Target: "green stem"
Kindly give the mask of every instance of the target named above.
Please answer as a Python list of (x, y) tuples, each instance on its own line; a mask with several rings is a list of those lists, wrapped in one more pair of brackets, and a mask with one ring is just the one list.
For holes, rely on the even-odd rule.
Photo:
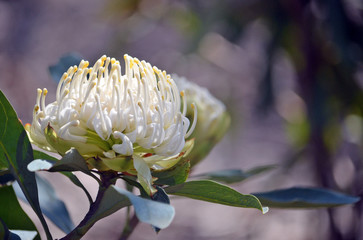
[(119, 239), (120, 240), (127, 240), (133, 232), (137, 225), (138, 225), (139, 221), (135, 213), (133, 216), (126, 225)]
[(76, 240), (81, 239), (96, 222), (97, 221), (92, 218), (93, 216), (97, 211), (103, 198), (105, 193), (109, 186), (114, 184), (116, 181), (117, 177), (117, 173), (113, 171), (109, 171), (107, 172), (103, 172), (100, 174), (101, 180), (101, 184), (98, 191), (97, 196), (95, 200), (90, 206), (89, 210), (83, 220), (79, 223), (77, 227), (64, 237), (59, 240)]

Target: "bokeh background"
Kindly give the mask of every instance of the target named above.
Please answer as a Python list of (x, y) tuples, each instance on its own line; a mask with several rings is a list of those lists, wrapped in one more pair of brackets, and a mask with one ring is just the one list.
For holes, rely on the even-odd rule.
[[(70, 52), (76, 52), (92, 63), (104, 54), (122, 60), (124, 53), (145, 60), (169, 73), (175, 73), (209, 89), (211, 93), (224, 102), (232, 117), (232, 124), (229, 132), (205, 160), (193, 169), (194, 174), (220, 169), (236, 168), (245, 170), (262, 165), (276, 164), (276, 169), (232, 187), (243, 193), (248, 193), (295, 186), (310, 186), (325, 187), (362, 197), (363, 173), (362, 145), (363, 83), (363, 3), (359, 0), (210, 0), (206, 1), (198, 0), (62, 0), (0, 0), (0, 88), (8, 98), (24, 123), (31, 121), (37, 88), (48, 88), (47, 102), (54, 101), (56, 84), (49, 75), (48, 67), (57, 63), (60, 57)], [(265, 216), (253, 209), (242, 209), (185, 199), (171, 199), (176, 209), (176, 216), (171, 226), (156, 235), (149, 225), (139, 224), (130, 239), (297, 239), (363, 239), (362, 220), (363, 203), (327, 210), (284, 210), (272, 209)], [(66, 204), (75, 223), (82, 219), (88, 208), (86, 197), (66, 179), (56, 173), (41, 174), (48, 179), (57, 190), (58, 195)], [(84, 239), (116, 239), (122, 231), (125, 211), (121, 211), (97, 223)], [(86, 177), (79, 175), (92, 192), (96, 194), (96, 183)], [(51, 224), (55, 239), (62, 237), (63, 233)]]

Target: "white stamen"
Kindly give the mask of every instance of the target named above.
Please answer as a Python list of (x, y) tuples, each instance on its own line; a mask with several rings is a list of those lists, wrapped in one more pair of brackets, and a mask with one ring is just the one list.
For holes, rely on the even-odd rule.
[(185, 136), (185, 138), (188, 138), (192, 133), (196, 125), (197, 119), (197, 109), (194, 103), (192, 103), (191, 106), (194, 111), (193, 121), (192, 125), (188, 131)]
[(104, 112), (103, 114), (102, 106), (100, 101), (100, 97), (98, 93), (95, 96), (95, 97), (97, 104), (98, 111), (100, 115), (101, 121), (102, 132), (106, 135), (107, 135), (107, 129), (105, 121)]
[(45, 98), (48, 92), (46, 88), (44, 88), (43, 91), (43, 93), (41, 101), (41, 107), (42, 111), (45, 111)]
[(59, 101), (60, 95), (61, 94), (60, 90), (62, 86), (64, 81), (68, 76), (68, 74), (66, 73), (64, 73), (61, 78), (58, 84), (56, 92), (56, 101)]
[(58, 105), (57, 114), (57, 118), (59, 121), (60, 117), (60, 110), (62, 107), (62, 103), (65, 97), (68, 95), (69, 91), (68, 89), (65, 89), (62, 94), (59, 101)]
[(94, 81), (93, 82), (89, 82), (91, 83), (89, 84), (84, 98), (82, 102), (82, 107), (84, 107), (85, 103), (87, 100), (90, 94), (90, 93), (94, 87), (95, 87), (97, 83)]
[(137, 129), (137, 113), (135, 103), (131, 93), (131, 91), (132, 90), (128, 89), (128, 93), (131, 103), (132, 110), (134, 117), (135, 128), (133, 129)]
[(187, 103), (185, 93), (184, 91), (181, 91), (180, 94), (182, 96), (183, 102), (183, 113), (182, 111), (183, 116), (186, 116), (187, 108)]
[(36, 107), (37, 106), (38, 106), (38, 110), (42, 110), (40, 109), (39, 109), (41, 105), (40, 104), (40, 100), (42, 95), (42, 91), (39, 87), (37, 90)]

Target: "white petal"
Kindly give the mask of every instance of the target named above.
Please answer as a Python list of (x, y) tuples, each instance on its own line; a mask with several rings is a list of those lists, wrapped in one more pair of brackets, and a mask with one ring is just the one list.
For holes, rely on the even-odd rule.
[(124, 134), (116, 131), (113, 135), (116, 139), (120, 139), (122, 140), (122, 144), (114, 144), (112, 147), (113, 150), (118, 153), (127, 156), (129, 156), (133, 154), (133, 145), (129, 138)]

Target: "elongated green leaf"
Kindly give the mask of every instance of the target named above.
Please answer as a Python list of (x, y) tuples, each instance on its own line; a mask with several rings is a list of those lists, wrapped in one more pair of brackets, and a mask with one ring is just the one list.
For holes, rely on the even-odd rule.
[[(78, 232), (82, 235), (85, 233), (87, 228), (92, 225), (99, 220), (110, 215), (115, 212), (122, 208), (132, 205), (134, 205), (135, 211), (138, 215), (139, 220), (145, 222), (152, 224), (156, 221), (157, 227), (165, 227), (172, 220), (174, 209), (169, 205), (149, 200), (133, 195), (131, 192), (111, 186), (106, 190), (96, 211), (89, 220), (86, 225), (78, 229)], [(158, 214), (157, 211), (161, 211)]]
[[(46, 216), (58, 227), (65, 233), (69, 233), (74, 228), (74, 224), (70, 218), (68, 211), (63, 201), (60, 200), (56, 194), (52, 186), (44, 179), (37, 175), (36, 176), (37, 184), (39, 195), (39, 200), (41, 209), (45, 216)], [(20, 188), (16, 182), (13, 186), (17, 196), (23, 201), (27, 202), (25, 197), (22, 193)]]
[(114, 188), (110, 187), (106, 190), (106, 191), (103, 198), (102, 199), (99, 207), (93, 217), (96, 221), (109, 215), (115, 212), (124, 207), (130, 206), (132, 204), (131, 203), (127, 197), (123, 195), (118, 194), (116, 190)]
[[(42, 154), (36, 153), (42, 156), (39, 156), (47, 159), (46, 160), (40, 159), (33, 160), (27, 167), (32, 172), (45, 170), (51, 172), (63, 172), (61, 173), (76, 171), (80, 171), (94, 178), (99, 183), (99, 179), (95, 176), (92, 173), (88, 168), (85, 160), (79, 153), (76, 149), (73, 148), (66, 152), (66, 154), (59, 160), (55, 160), (43, 153)], [(77, 182), (78, 186), (79, 184), (75, 177), (71, 177), (71, 180)], [(67, 176), (72, 176), (69, 174), (64, 174)], [(81, 187), (82, 189), (85, 187)], [(79, 185), (82, 186), (84, 185)]]
[(49, 169), (50, 172), (71, 171), (79, 171), (83, 172), (87, 174), (91, 174), (86, 163), (85, 159), (80, 155), (76, 149), (72, 148), (58, 161), (56, 161), (54, 165)]
[(156, 170), (152, 171), (152, 176), (158, 178), (154, 183), (154, 184), (161, 185), (170, 185), (170, 186), (179, 184), (183, 183), (187, 180), (190, 170), (190, 161), (186, 159), (182, 159), (176, 164), (168, 169)]
[(200, 174), (192, 177), (212, 180), (229, 184), (234, 183), (240, 182), (245, 180), (248, 178), (272, 169), (276, 166), (273, 165), (269, 165), (267, 166), (263, 166), (254, 168), (247, 171), (245, 171), (238, 169), (233, 169), (216, 171), (208, 173)]
[(40, 220), (42, 224), (48, 239), (52, 239), (52, 238), (45, 220), (41, 212), (39, 204), (37, 187), (34, 173), (28, 171), (27, 166), (33, 159), (33, 151), (27, 135), (14, 110), (4, 95), (0, 90), (0, 164), (1, 164), (0, 168), (5, 168), (9, 169), (18, 182), (22, 190), (28, 201)]
[(127, 197), (118, 193), (114, 188), (110, 187), (104, 192), (104, 193), (102, 198), (96, 211), (92, 216), (87, 222), (86, 224), (81, 227), (78, 228), (77, 232), (82, 236), (87, 232), (88, 228), (94, 224), (99, 220), (112, 214), (120, 209), (131, 205), (131, 203)]
[[(26, 230), (37, 231), (37, 230), (34, 224), (25, 212), (24, 212), (19, 203), (12, 186), (4, 186), (0, 188), (0, 219), (2, 219), (10, 229), (15, 229)], [(40, 239), (38, 235), (38, 239)]]
[[(72, 182), (74, 184), (82, 189), (85, 193), (91, 205), (92, 201), (92, 198), (88, 191), (87, 190), (77, 177), (71, 172), (59, 172), (69, 178)], [(34, 159), (38, 159), (45, 160), (54, 164), (59, 160), (43, 152), (42, 152), (35, 150), (33, 151), (34, 155)]]
[(246, 208), (255, 208), (260, 210), (265, 213), (268, 209), (263, 208), (259, 200), (255, 196), (251, 195), (244, 195), (227, 186), (221, 184), (213, 181), (207, 180), (196, 180), (183, 183), (175, 186), (170, 186), (163, 189), (167, 192), (165, 193), (187, 197), (194, 199), (206, 201), (230, 206)]
[(255, 196), (259, 198), (262, 203), (268, 205), (269, 207), (284, 208), (306, 208), (329, 207), (333, 207), (347, 204), (351, 204), (355, 203), (360, 200), (360, 198), (346, 195), (341, 193), (337, 192), (331, 190), (318, 188), (295, 187), (293, 188), (283, 189), (267, 192), (254, 193)]

